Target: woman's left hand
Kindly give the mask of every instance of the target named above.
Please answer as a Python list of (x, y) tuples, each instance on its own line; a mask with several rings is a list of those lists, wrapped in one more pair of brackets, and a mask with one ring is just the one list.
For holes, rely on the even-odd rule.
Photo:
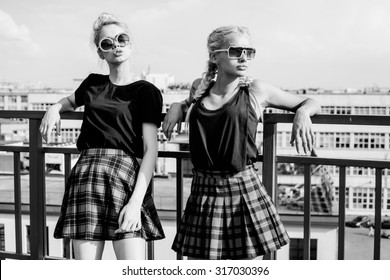
[(117, 233), (121, 233), (132, 232), (137, 231), (141, 229), (141, 211), (140, 206), (137, 205), (130, 200), (129, 203), (124, 206), (120, 213), (118, 220), (119, 228), (114, 232)]
[(296, 112), (293, 123), (291, 139), (290, 140), (290, 144), (293, 145), (295, 141), (295, 145), (298, 155), (303, 148), (304, 153), (307, 154), (311, 152), (313, 148), (314, 142), (314, 134), (312, 130), (312, 124), (311, 119), (309, 113), (304, 110), (303, 108), (299, 108)]

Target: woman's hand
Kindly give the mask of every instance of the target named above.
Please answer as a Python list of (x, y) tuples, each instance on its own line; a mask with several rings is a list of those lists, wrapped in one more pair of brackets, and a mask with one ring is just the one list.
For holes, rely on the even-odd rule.
[(117, 233), (121, 233), (132, 232), (140, 230), (142, 225), (141, 222), (141, 206), (135, 203), (132, 203), (132, 200), (130, 199), (129, 203), (124, 206), (120, 213), (118, 220), (119, 228), (114, 232)]
[(293, 145), (295, 141), (295, 146), (298, 153), (299, 154), (302, 148), (305, 154), (309, 154), (312, 150), (314, 145), (314, 134), (312, 130), (312, 123), (310, 118), (310, 114), (303, 108), (299, 108), (296, 112), (293, 123), (291, 139), (290, 140), (290, 144)]
[(182, 103), (175, 102), (174, 104), (173, 102), (165, 117), (162, 125), (162, 129), (166, 137), (167, 137), (169, 141), (171, 138), (172, 133), (175, 126), (177, 123), (177, 132), (181, 131), (181, 126), (184, 113), (183, 110), (184, 110), (183, 105)]
[(47, 143), (51, 142), (50, 141), (50, 135), (55, 125), (56, 127), (56, 134), (60, 136), (60, 106), (59, 104), (55, 104), (48, 109), (43, 118), (39, 129), (42, 136)]

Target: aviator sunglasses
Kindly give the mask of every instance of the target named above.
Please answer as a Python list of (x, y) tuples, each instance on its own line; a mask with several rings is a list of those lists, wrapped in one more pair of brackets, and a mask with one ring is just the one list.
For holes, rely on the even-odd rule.
[(233, 59), (238, 59), (242, 57), (244, 52), (246, 53), (247, 59), (252, 59), (255, 57), (256, 51), (254, 48), (230, 46), (228, 49), (222, 49), (212, 51), (214, 52), (225, 52), (225, 50), (228, 54), (228, 58)]
[(111, 38), (107, 37), (108, 38), (103, 38), (99, 43), (99, 48), (104, 52), (108, 52), (115, 48), (117, 42), (119, 47), (124, 47), (128, 45), (130, 41), (130, 36), (124, 33), (121, 33), (117, 35), (116, 34), (115, 38)]

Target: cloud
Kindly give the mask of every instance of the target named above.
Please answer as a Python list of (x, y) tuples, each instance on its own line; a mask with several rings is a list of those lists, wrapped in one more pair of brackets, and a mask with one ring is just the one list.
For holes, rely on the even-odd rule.
[(0, 51), (4, 51), (8, 53), (13, 51), (27, 55), (27, 56), (32, 55), (41, 54), (41, 47), (31, 38), (30, 33), (28, 27), (22, 24), (17, 24), (13, 18), (8, 14), (0, 9)]

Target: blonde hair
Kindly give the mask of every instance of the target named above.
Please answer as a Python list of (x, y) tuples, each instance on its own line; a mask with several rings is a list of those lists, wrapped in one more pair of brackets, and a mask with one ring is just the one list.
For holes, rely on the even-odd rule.
[[(212, 55), (215, 50), (221, 49), (226, 42), (229, 38), (227, 37), (233, 34), (241, 34), (246, 35), (250, 38), (250, 34), (248, 28), (240, 26), (223, 26), (214, 30), (208, 37), (207, 42), (207, 46), (209, 57)], [(206, 72), (203, 73), (201, 82), (195, 92), (193, 97), (195, 101), (201, 97), (209, 87), (212, 82), (215, 81), (218, 73), (218, 69), (216, 64), (208, 60), (207, 65)], [(189, 116), (193, 106), (193, 102), (187, 112), (186, 119), (187, 123), (189, 120)]]
[(100, 33), (103, 27), (109, 25), (113, 24), (118, 26), (121, 27), (130, 37), (130, 34), (128, 26), (124, 23), (116, 19), (112, 14), (106, 13), (101, 13), (96, 20), (93, 25), (93, 30), (91, 42), (94, 46), (98, 47), (100, 38)]

